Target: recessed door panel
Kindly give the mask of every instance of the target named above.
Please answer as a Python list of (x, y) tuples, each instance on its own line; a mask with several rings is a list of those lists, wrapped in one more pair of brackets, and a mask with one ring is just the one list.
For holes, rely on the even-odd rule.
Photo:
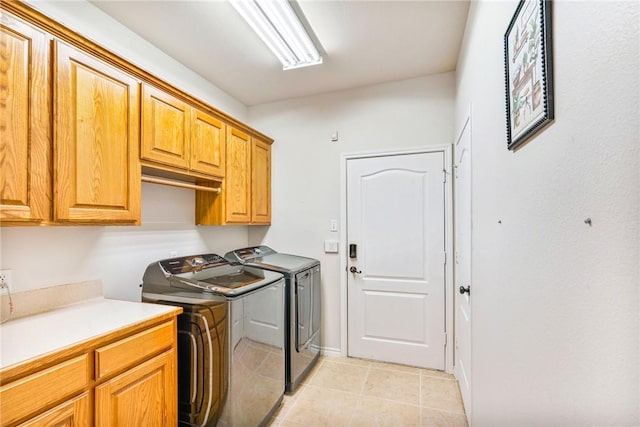
[(189, 106), (177, 98), (148, 84), (143, 84), (142, 111), (143, 120), (141, 154), (142, 159), (158, 162), (183, 169), (188, 169), (189, 165), (190, 133), (190, 110)]
[(50, 51), (48, 36), (43, 32), (4, 11), (0, 31), (0, 76), (2, 89), (0, 93), (0, 163), (0, 221), (43, 221), (51, 218), (50, 162), (51, 158), (50, 117), (50, 93), (49, 89), (50, 73), (49, 63)]
[(251, 142), (248, 135), (235, 129), (231, 128), (227, 136), (227, 172), (224, 187), (225, 189), (227, 221), (233, 223), (248, 223), (251, 219)]
[[(427, 335), (428, 327), (426, 323), (428, 319), (427, 311), (428, 307), (427, 296), (420, 294), (368, 291), (363, 292), (364, 300), (364, 322), (365, 328), (364, 339), (423, 345), (428, 339)], [(425, 319), (425, 322), (416, 322), (416, 319)]]
[(76, 139), (75, 180), (77, 188), (75, 203), (75, 207), (89, 207), (97, 205), (124, 210), (127, 204), (127, 169), (122, 167), (128, 160), (128, 145), (121, 142), (127, 140), (129, 107), (128, 102), (128, 85), (90, 68), (81, 63), (71, 62), (72, 82), (74, 89), (74, 104), (76, 108), (75, 133)]
[(191, 153), (191, 160), (190, 164), (191, 170), (205, 174), (219, 177), (223, 177), (225, 173), (225, 127), (224, 123), (212, 116), (202, 111), (194, 109), (192, 124)]
[[(368, 204), (361, 209), (362, 245), (366, 246), (367, 250), (361, 264), (369, 277), (382, 278), (386, 277), (425, 280), (427, 265), (422, 261), (425, 256), (425, 240), (429, 238), (426, 234), (428, 220), (428, 192), (426, 172), (397, 169), (391, 169), (361, 177), (361, 200)], [(402, 206), (402, 212), (397, 212), (398, 206)], [(424, 195), (418, 198), (414, 195)]]

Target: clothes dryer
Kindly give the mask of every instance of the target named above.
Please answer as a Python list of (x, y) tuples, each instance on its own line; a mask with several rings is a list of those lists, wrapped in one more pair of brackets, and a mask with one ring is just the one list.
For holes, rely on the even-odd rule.
[(317, 362), (319, 358), (321, 346), (320, 340), (321, 322), (321, 297), (320, 282), (321, 268), (319, 260), (296, 255), (279, 253), (267, 246), (254, 246), (229, 252), (224, 256), (227, 260), (247, 266), (282, 273), (285, 279), (285, 322), (287, 326), (285, 338), (285, 386), (287, 392), (293, 392)]

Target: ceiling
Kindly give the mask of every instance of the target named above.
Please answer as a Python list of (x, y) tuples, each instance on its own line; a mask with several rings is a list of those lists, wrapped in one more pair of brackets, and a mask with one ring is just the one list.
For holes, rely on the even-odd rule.
[(281, 64), (227, 1), (150, 1), (128, 0), (120, 1), (90, 0), (93, 4), (169, 55), (248, 106), (281, 100), (455, 70), (469, 6), (468, 1), (455, 0), (389, 1), (299, 0), (298, 4), (322, 46), (324, 63), (317, 66), (284, 71)]

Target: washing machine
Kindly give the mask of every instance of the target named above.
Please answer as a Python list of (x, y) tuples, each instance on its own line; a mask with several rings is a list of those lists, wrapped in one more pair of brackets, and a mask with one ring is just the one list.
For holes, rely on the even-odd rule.
[(162, 260), (150, 264), (144, 273), (142, 285), (142, 301), (147, 302), (181, 306), (184, 312), (178, 316), (178, 417), (180, 426), (235, 427), (266, 426), (281, 403), (285, 389), (285, 350), (284, 279), (281, 273), (240, 265), (234, 265), (217, 254), (203, 254)]

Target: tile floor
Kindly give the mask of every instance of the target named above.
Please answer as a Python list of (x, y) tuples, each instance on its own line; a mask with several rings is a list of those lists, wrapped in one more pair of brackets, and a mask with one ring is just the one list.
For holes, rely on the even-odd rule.
[(270, 427), (322, 426), (341, 427), (409, 426), (466, 427), (467, 423), (457, 381), (453, 376), (442, 372), (351, 358), (323, 357), (294, 395), (285, 395), (283, 403), (271, 422)]

